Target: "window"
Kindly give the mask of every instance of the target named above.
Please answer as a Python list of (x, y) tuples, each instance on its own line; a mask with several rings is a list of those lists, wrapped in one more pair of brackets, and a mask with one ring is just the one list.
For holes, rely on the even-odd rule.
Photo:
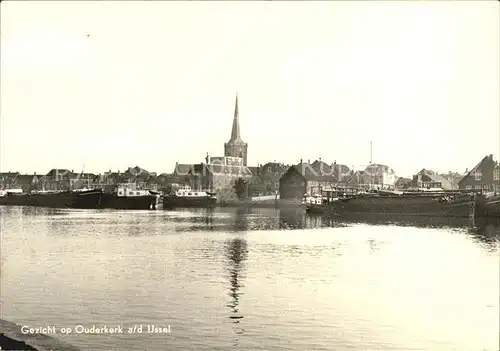
[(493, 175), (493, 180), (497, 181), (500, 180), (500, 169), (495, 169)]
[(475, 185), (475, 189), (482, 189), (482, 186), (480, 185)]
[(471, 188), (472, 190), (472, 185), (466, 185), (466, 189), (470, 190)]
[(478, 170), (477, 169), (475, 173), (474, 174), (474, 176), (476, 181), (480, 181), (482, 178), (482, 172)]
[(497, 184), (493, 185), (493, 191), (496, 193), (500, 193), (500, 185), (495, 185)]

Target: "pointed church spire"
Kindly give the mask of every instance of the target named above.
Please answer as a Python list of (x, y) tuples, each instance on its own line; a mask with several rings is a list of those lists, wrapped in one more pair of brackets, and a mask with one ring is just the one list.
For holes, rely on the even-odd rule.
[(240, 141), (241, 140), (240, 133), (239, 119), (238, 100), (238, 94), (236, 94), (235, 106), (234, 117), (233, 121), (231, 137), (229, 141), (230, 142)]

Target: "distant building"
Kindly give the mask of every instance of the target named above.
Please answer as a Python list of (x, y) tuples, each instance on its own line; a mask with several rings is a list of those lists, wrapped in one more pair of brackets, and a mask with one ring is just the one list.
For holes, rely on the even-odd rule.
[(20, 188), (24, 191), (23, 192), (27, 193), (33, 190), (37, 190), (38, 178), (39, 177), (35, 174), (27, 175), (29, 174), (21, 174), (17, 176), (16, 181), (17, 185), (16, 188)]
[(453, 190), (455, 190), (459, 189), (459, 182), (468, 172), (468, 171), (462, 174), (457, 172), (453, 172), (449, 171), (451, 172), (439, 174), (443, 177), (449, 181)]
[(262, 165), (256, 170), (256, 174), (252, 177), (252, 181), (251, 188), (258, 191), (253, 191), (253, 194), (257, 192), (262, 195), (272, 195), (279, 191), (280, 178), (284, 175), (288, 168), (288, 167), (281, 163), (275, 162), (269, 162), (263, 165)]
[(500, 168), (499, 163), (493, 160), (493, 155), (491, 154), (486, 156), (459, 181), (459, 188), (462, 189), (492, 191), (500, 192)]
[(279, 187), (280, 199), (287, 200), (301, 200), (306, 193), (311, 195), (320, 194), (322, 189), (334, 187), (337, 185), (337, 179), (332, 175), (320, 175), (312, 166), (309, 162), (304, 163), (302, 161), (298, 164), (290, 167), (280, 179)]
[(368, 184), (368, 188), (383, 189), (387, 189), (394, 188), (397, 178), (394, 170), (388, 166), (380, 164), (370, 164), (365, 168), (363, 176), (363, 180), (364, 184)]
[(108, 187), (112, 186), (117, 184), (126, 182), (123, 176), (123, 174), (118, 171), (113, 173), (110, 169), (109, 171), (102, 174), (95, 175), (93, 179), (92, 186), (93, 188)]
[(17, 179), (20, 174), (19, 172), (3, 172), (1, 173), (0, 174), (0, 189), (11, 189), (18, 188), (17, 183)]
[(185, 179), (182, 177), (173, 174), (163, 173), (156, 177), (156, 185), (158, 190), (163, 191), (169, 193), (175, 188), (178, 188), (184, 185), (185, 185)]
[(74, 172), (67, 169), (52, 169), (44, 176), (44, 182), (43, 186), (44, 190), (71, 190), (72, 181), (75, 177)]
[(331, 165), (321, 160), (321, 158), (313, 162), (311, 166), (315, 171), (319, 175), (330, 176), (334, 178), (338, 183), (343, 183), (347, 182), (350, 171), (349, 167), (345, 165), (341, 164), (337, 164), (335, 160)]
[(395, 184), (395, 189), (402, 190), (408, 189), (413, 186), (412, 185), (413, 180), (410, 178), (402, 177), (398, 177)]
[(367, 184), (365, 184), (365, 171), (363, 170), (356, 170), (358, 171), (351, 170), (344, 178), (344, 182), (347, 186), (362, 189), (366, 188), (366, 189), (370, 186)]
[[(335, 177), (335, 175), (334, 168), (329, 164), (325, 162), (320, 158), (320, 159), (316, 160), (310, 164), (311, 167), (317, 175), (333, 177)], [(310, 163), (309, 159), (307, 163)]]
[(451, 182), (446, 178), (433, 171), (424, 168), (415, 175), (413, 177), (412, 186), (419, 188), (440, 188), (444, 190), (453, 190), (453, 186)]
[(335, 160), (332, 166), (332, 167), (334, 171), (334, 175), (335, 177), (341, 185), (347, 185), (347, 183), (350, 177), (351, 172), (350, 168), (346, 165), (342, 164), (337, 164)]

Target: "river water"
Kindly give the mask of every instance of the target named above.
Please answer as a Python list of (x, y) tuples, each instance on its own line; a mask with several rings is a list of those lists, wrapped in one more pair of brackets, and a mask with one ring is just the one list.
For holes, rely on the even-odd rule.
[[(269, 209), (253, 210), (232, 209), (169, 211), (82, 211), (0, 206), (1, 226), (1, 318), (30, 327), (54, 326), (57, 334), (50, 334), (85, 350), (337, 350), (418, 350), (497, 351), (499, 347), (499, 226), (489, 223), (441, 223), (393, 224), (342, 222), (307, 216), (298, 211)], [(123, 334), (78, 334), (78, 325), (88, 328), (94, 326), (123, 327)], [(165, 327), (164, 333), (147, 333), (147, 324)], [(142, 333), (132, 329), (134, 325), (143, 327)], [(71, 328), (69, 334), (63, 334), (60, 328)]]

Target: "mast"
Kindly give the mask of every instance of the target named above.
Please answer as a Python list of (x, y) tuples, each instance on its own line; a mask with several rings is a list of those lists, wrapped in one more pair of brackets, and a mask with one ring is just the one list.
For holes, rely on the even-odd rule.
[(370, 163), (369, 161), (370, 165), (370, 191), (372, 188), (372, 174), (373, 170), (372, 161), (372, 141), (370, 141)]
[(370, 141), (370, 164), (372, 164), (372, 141)]

